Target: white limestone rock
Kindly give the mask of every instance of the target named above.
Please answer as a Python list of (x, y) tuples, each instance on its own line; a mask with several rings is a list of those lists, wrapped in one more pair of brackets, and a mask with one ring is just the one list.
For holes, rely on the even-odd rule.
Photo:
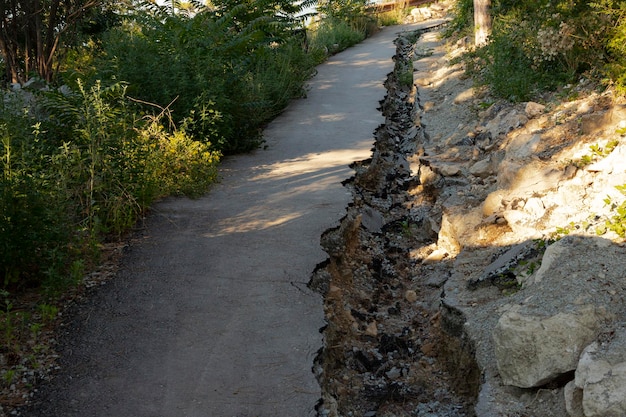
[(582, 390), (582, 407), (585, 417), (622, 417), (626, 415), (626, 337), (624, 328), (620, 328), (615, 339), (609, 341), (602, 344), (596, 341), (585, 348), (580, 358), (576, 372), (575, 385)]
[(469, 170), (472, 175), (476, 177), (482, 178), (486, 178), (494, 174), (493, 164), (490, 158), (486, 158), (479, 161), (474, 164)]
[(498, 113), (496, 117), (488, 122), (484, 129), (490, 133), (495, 138), (501, 134), (505, 134), (523, 126), (528, 122), (528, 117), (517, 110), (506, 109)]
[(500, 318), (493, 333), (497, 365), (504, 384), (524, 388), (529, 388), (541, 386), (568, 372), (575, 370), (581, 353), (585, 346), (592, 342), (600, 330), (603, 317), (593, 306), (584, 306), (577, 311), (569, 313), (562, 312), (548, 317), (520, 313), (516, 311), (507, 311)]
[(525, 107), (525, 112), (526, 116), (530, 119), (538, 116), (542, 114), (545, 110), (546, 106), (535, 102), (527, 102), (527, 103)]
[(564, 388), (565, 406), (569, 417), (585, 417), (582, 406), (582, 390), (576, 386), (575, 381), (570, 381)]

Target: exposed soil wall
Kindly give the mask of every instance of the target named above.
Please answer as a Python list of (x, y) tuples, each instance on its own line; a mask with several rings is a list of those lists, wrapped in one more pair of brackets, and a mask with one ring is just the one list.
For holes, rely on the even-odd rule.
[[(479, 374), (473, 360), (471, 343), (441, 331), (442, 322), (439, 305), (443, 280), (434, 275), (420, 277), (410, 254), (411, 248), (427, 246), (438, 240), (427, 215), (431, 212), (432, 197), (417, 176), (412, 175), (410, 161), (422, 156), (426, 135), (420, 121), (420, 104), (413, 78), (413, 62), (415, 58), (415, 42), (421, 32), (397, 38), (394, 71), (388, 75), (386, 85), (388, 93), (379, 106), (386, 120), (376, 131), (372, 158), (354, 165), (355, 176), (344, 185), (353, 191), (354, 200), (338, 227), (327, 231), (322, 237), (322, 244), (330, 258), (315, 271), (310, 285), (324, 294), (327, 325), (324, 330), (325, 345), (317, 357), (315, 369), (324, 394), (317, 411), (320, 416), (388, 416), (409, 415), (468, 416), (477, 393)], [(463, 372), (462, 381), (458, 376), (458, 371)]]
[(465, 77), (461, 65), (449, 63), (465, 45), (444, 45), (433, 31), (398, 37), (394, 70), (385, 81), (388, 93), (380, 105), (386, 122), (377, 129), (371, 158), (354, 165), (355, 176), (345, 184), (355, 196), (339, 226), (323, 234), (322, 243), (330, 258), (314, 272), (310, 285), (325, 295), (325, 342), (314, 367), (324, 395), (318, 407), (318, 416), (512, 416), (626, 416), (626, 349), (623, 272), (626, 268), (626, 249), (617, 225), (624, 197), (619, 187), (626, 183), (626, 105), (608, 91), (599, 94), (585, 78), (578, 85), (563, 87), (575, 99), (563, 100), (564, 93), (546, 95), (542, 101), (516, 104), (495, 100)]

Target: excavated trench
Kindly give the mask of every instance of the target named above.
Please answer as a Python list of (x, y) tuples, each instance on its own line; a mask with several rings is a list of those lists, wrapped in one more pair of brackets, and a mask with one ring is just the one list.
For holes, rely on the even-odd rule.
[(375, 144), (371, 158), (354, 164), (355, 175), (343, 184), (352, 191), (353, 199), (338, 227), (326, 231), (321, 238), (322, 246), (330, 257), (313, 272), (309, 286), (323, 294), (327, 325), (323, 328), (324, 344), (315, 361), (314, 371), (322, 388), (322, 397), (317, 408), (318, 416), (361, 416), (365, 417), (404, 416), (468, 417), (475, 415), (472, 409), (478, 394), (481, 375), (474, 357), (474, 347), (464, 333), (461, 313), (441, 305), (443, 287), (451, 272), (451, 265), (443, 259), (431, 262), (428, 257), (439, 238), (442, 214), (435, 204), (442, 188), (426, 180), (430, 168), (420, 162), (429, 133), (420, 122), (421, 105), (413, 77), (416, 42), (425, 30), (401, 35), (396, 41), (395, 64), (385, 83), (387, 94), (379, 107), (386, 121), (375, 130)]

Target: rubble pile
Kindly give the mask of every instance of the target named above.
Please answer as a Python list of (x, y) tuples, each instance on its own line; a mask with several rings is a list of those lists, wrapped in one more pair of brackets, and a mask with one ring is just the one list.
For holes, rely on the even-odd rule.
[(432, 245), (438, 238), (429, 220), (430, 203), (417, 201), (414, 197), (423, 186), (411, 172), (411, 162), (423, 154), (424, 131), (419, 122), (420, 105), (413, 79), (413, 63), (416, 34), (398, 37), (394, 71), (389, 74), (386, 84), (388, 93), (380, 107), (386, 122), (375, 131), (376, 142), (371, 159), (353, 165), (356, 175), (344, 185), (352, 190), (354, 199), (339, 227), (327, 231), (322, 237), (322, 244), (330, 258), (314, 272), (310, 286), (324, 294), (327, 325), (323, 331), (325, 343), (317, 358), (315, 368), (324, 396), (318, 407), (318, 416), (393, 416), (404, 415), (427, 416), (433, 415), (454, 417), (469, 416), (467, 406), (476, 393), (479, 375), (474, 371), (475, 386), (470, 388), (465, 383), (457, 393), (450, 389), (451, 378), (446, 368), (439, 326), (438, 304), (443, 280), (416, 280), (414, 266), (409, 255), (411, 248)]
[[(386, 81), (388, 93), (381, 106), (386, 122), (376, 130), (372, 158), (354, 165), (355, 176), (345, 184), (355, 196), (339, 226), (324, 233), (321, 241), (330, 258), (315, 270), (310, 285), (324, 294), (327, 325), (323, 331), (325, 342), (314, 367), (324, 394), (318, 408), (318, 416), (514, 416), (603, 417), (626, 415), (625, 295), (626, 248), (619, 227), (626, 176), (626, 106), (608, 91), (597, 93), (587, 80), (568, 87), (560, 96), (547, 95), (543, 101), (514, 104), (495, 100), (465, 77), (461, 65), (449, 61), (465, 43), (445, 47), (435, 31), (399, 36), (394, 70)], [(563, 101), (565, 94), (576, 98)]]

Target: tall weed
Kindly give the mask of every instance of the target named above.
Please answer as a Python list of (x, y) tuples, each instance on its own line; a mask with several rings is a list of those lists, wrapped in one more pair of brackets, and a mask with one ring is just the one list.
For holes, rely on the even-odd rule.
[[(89, 264), (97, 252), (98, 244), (110, 236), (117, 236), (129, 229), (157, 197), (175, 194), (196, 197), (204, 193), (216, 178), (220, 154), (212, 149), (210, 143), (196, 141), (181, 131), (170, 132), (163, 127), (164, 115), (138, 118), (133, 104), (126, 99), (124, 84), (105, 86), (98, 82), (88, 86), (79, 81), (77, 91), (30, 96), (30, 101), (3, 113), (0, 122), (2, 176), (0, 180), (0, 287), (15, 289), (41, 285), (57, 288), (74, 280), (73, 266)], [(65, 125), (68, 132), (60, 139), (55, 136), (60, 125)]]
[(273, 16), (259, 10), (262, 5), (245, 2), (218, 12), (203, 10), (192, 16), (173, 14), (161, 9), (156, 15), (142, 14), (110, 33), (103, 43), (103, 52), (99, 67), (99, 76), (113, 80), (123, 80), (128, 83), (128, 95), (170, 109), (175, 124), (200, 140), (205, 140), (221, 153), (232, 153), (250, 150), (259, 147), (261, 127), (283, 109), (289, 99), (301, 95), (305, 79), (310, 75), (313, 66), (296, 35), (294, 23), (284, 16)]
[(365, 39), (365, 31), (359, 29), (354, 27), (349, 23), (343, 20), (329, 18), (322, 21), (311, 29), (310, 49), (313, 54), (317, 56), (318, 63), (322, 62), (328, 55), (332, 55), (358, 43)]
[(67, 202), (59, 196), (53, 173), (48, 171), (47, 157), (38, 148), (40, 140), (35, 133), (36, 129), (29, 126), (33, 120), (25, 113), (21, 113), (15, 108), (8, 108), (4, 99), (5, 106), (0, 117), (0, 137), (2, 144), (0, 151), (2, 174), (0, 178), (0, 288), (22, 289), (36, 285), (42, 282), (62, 278), (67, 258), (71, 245), (69, 223), (66, 216)]
[[(610, 76), (619, 88), (623, 74), (622, 69), (626, 67), (626, 54), (623, 46), (626, 32), (625, 3), (611, 0), (602, 0), (598, 3), (568, 1), (528, 0), (521, 1), (501, 0), (493, 3), (492, 13), (494, 25), (489, 44), (467, 56), (470, 69), (492, 87), (496, 94), (514, 100), (527, 100), (538, 90), (553, 89), (560, 85), (573, 82), (583, 73), (593, 74), (602, 71)], [(457, 5), (457, 14), (452, 26), (460, 34), (466, 33), (471, 26), (471, 1), (460, 0)]]

